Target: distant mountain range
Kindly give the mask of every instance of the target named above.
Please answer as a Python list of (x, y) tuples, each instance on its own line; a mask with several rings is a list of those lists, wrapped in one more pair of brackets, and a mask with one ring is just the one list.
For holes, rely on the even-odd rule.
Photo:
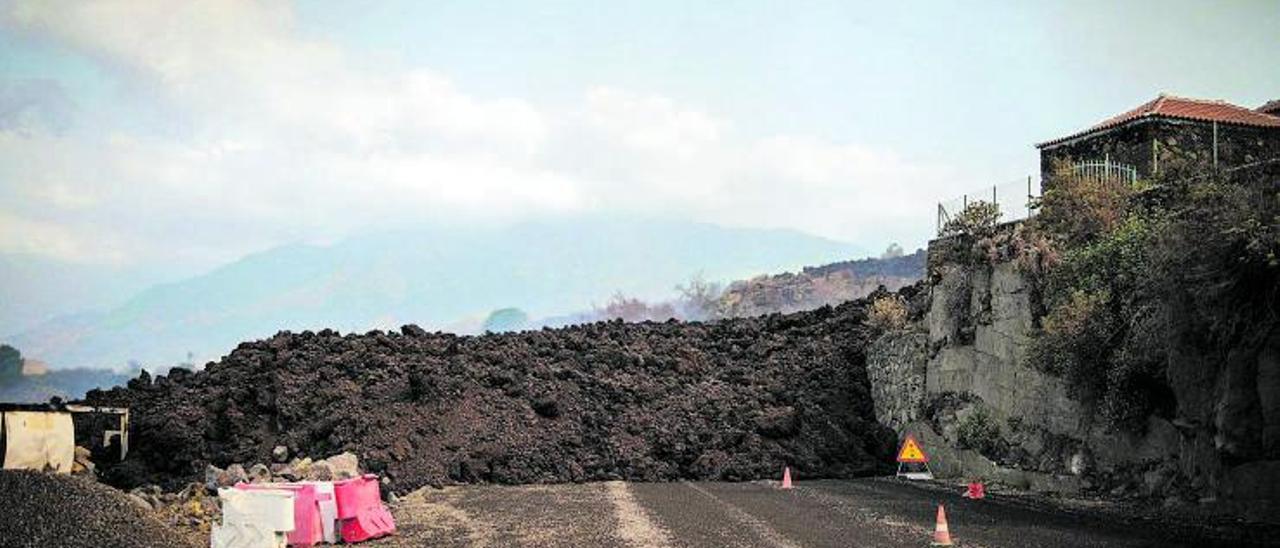
[(135, 294), (161, 281), (181, 279), (184, 275), (172, 269), (166, 271), (152, 267), (126, 267), (72, 263), (30, 254), (0, 253), (0, 336), (14, 334), (33, 328), (60, 316), (75, 315), (91, 310), (108, 308), (122, 303)]
[(707, 280), (727, 281), (865, 255), (864, 251), (850, 245), (794, 231), (732, 228), (688, 222), (573, 219), (553, 222), (532, 222), (499, 229), (421, 228), (353, 237), (331, 245), (289, 245), (254, 254), (200, 276), (147, 288), (121, 303), (98, 311), (58, 317), (4, 338), (27, 356), (43, 360), (55, 367), (120, 367), (132, 360), (156, 368), (188, 360), (189, 351), (197, 363), (221, 357), (241, 341), (267, 337), (278, 331), (333, 328), (344, 332), (391, 328), (411, 322), (435, 330), (506, 307), (517, 307), (535, 316), (569, 315), (617, 292), (644, 299), (669, 298), (676, 285), (699, 273)]

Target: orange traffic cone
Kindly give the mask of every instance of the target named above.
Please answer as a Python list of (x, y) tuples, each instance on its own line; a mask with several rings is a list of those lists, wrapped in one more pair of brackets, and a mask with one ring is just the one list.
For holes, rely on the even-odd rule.
[(953, 546), (950, 534), (943, 505), (939, 504), (936, 521), (935, 532), (933, 538), (932, 546)]
[(792, 484), (791, 475), (789, 467), (784, 467), (784, 472), (782, 481), (781, 485), (781, 489), (792, 489)]

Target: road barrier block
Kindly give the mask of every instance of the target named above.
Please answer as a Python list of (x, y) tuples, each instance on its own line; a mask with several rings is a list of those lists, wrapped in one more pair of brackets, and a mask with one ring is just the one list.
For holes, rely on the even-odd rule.
[(309, 547), (324, 542), (322, 516), (318, 499), (318, 493), (315, 485), (296, 483), (275, 483), (253, 484), (239, 483), (234, 487), (239, 490), (252, 492), (263, 491), (281, 491), (293, 494), (293, 506), (294, 526), (287, 536), (289, 544), (293, 546)]
[(342, 539), (346, 542), (357, 542), (389, 535), (395, 531), (395, 524), (392, 516), (382, 503), (380, 495), (380, 486), (376, 475), (367, 474), (359, 478), (355, 478), (334, 483), (334, 489)]
[(214, 523), (211, 528), (211, 548), (283, 548), (287, 547), (286, 534), (294, 529), (294, 494), (288, 491), (274, 490), (243, 490), (223, 488), (218, 491), (222, 509), (221, 523)]
[(304, 484), (312, 485), (316, 488), (317, 502), (322, 522), (322, 531), (325, 542), (330, 543), (338, 543), (337, 530), (337, 503), (335, 495), (335, 488), (333, 482), (304, 482)]

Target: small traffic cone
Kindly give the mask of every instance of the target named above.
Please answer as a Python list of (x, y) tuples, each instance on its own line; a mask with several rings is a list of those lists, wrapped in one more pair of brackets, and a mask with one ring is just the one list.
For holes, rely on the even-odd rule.
[(784, 472), (782, 481), (781, 485), (781, 489), (793, 489), (791, 475), (789, 467), (784, 467)]
[(935, 531), (931, 545), (934, 546), (953, 546), (950, 534), (943, 505), (939, 503), (936, 521)]

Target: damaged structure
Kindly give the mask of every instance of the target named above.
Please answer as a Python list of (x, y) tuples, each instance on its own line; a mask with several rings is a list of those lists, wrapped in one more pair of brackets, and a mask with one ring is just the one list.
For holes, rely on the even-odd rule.
[(0, 403), (0, 454), (3, 458), (3, 469), (9, 470), (20, 469), (68, 473), (72, 471), (78, 440), (98, 455), (107, 455), (122, 461), (128, 452), (129, 428), (129, 412), (127, 408), (70, 404), (53, 402), (46, 404), (22, 404)]

